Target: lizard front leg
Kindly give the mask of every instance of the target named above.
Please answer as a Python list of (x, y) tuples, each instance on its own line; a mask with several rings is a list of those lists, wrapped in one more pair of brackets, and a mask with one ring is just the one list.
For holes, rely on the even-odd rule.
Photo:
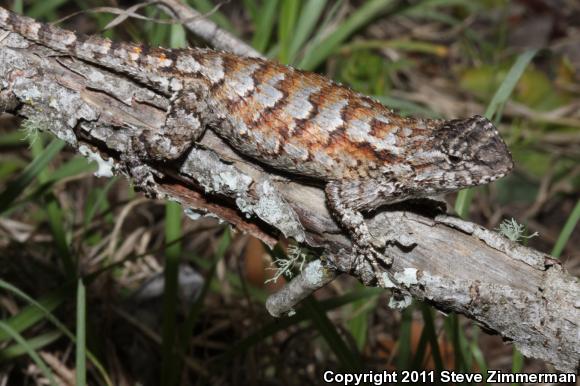
[(190, 89), (186, 89), (175, 93), (171, 100), (170, 105), (166, 113), (166, 118), (164, 126), (156, 130), (152, 130), (145, 133), (143, 139), (147, 157), (157, 160), (171, 160), (179, 158), (188, 148), (202, 136), (206, 126), (203, 121), (203, 117), (206, 109), (205, 104), (196, 92)]
[(339, 223), (349, 234), (355, 246), (355, 252), (357, 256), (356, 265), (358, 265), (358, 257), (362, 256), (369, 262), (380, 285), (384, 285), (378, 261), (389, 267), (392, 263), (392, 258), (377, 251), (372, 244), (372, 237), (361, 212), (363, 210), (371, 210), (394, 199), (397, 195), (397, 185), (389, 181), (366, 180), (344, 181), (337, 180), (328, 182), (325, 189), (329, 207), (332, 214)]

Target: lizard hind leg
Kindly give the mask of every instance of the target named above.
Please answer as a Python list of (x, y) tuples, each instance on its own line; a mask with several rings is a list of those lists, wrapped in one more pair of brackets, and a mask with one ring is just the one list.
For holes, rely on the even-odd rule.
[(171, 99), (169, 107), (166, 113), (165, 124), (161, 128), (147, 132), (144, 139), (148, 157), (157, 160), (173, 160), (178, 158), (198, 140), (203, 134), (205, 127), (202, 121), (199, 100), (194, 92), (189, 91), (181, 91), (174, 94)]
[(359, 258), (363, 257), (371, 266), (379, 284), (383, 285), (379, 261), (389, 267), (392, 263), (392, 259), (376, 250), (372, 244), (372, 237), (362, 214), (355, 204), (349, 200), (347, 192), (352, 193), (353, 185), (357, 185), (356, 187), (359, 192), (363, 192), (372, 193), (373, 187), (368, 184), (364, 181), (349, 182), (331, 181), (327, 183), (325, 190), (329, 207), (331, 213), (338, 222), (349, 234), (354, 245), (354, 251), (357, 255), (355, 261), (355, 269), (358, 269), (359, 263)]

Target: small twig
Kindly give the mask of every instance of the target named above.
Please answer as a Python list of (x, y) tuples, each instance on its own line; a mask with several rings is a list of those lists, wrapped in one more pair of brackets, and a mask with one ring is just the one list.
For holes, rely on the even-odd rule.
[(108, 13), (118, 15), (118, 16), (105, 26), (104, 30), (114, 27), (129, 18), (133, 18), (146, 21), (150, 21), (161, 24), (174, 24), (177, 22), (170, 20), (164, 20), (151, 18), (134, 12), (149, 5), (149, 2), (135, 4), (131, 7), (126, 9), (114, 7), (97, 7), (83, 10), (69, 14), (62, 18), (51, 23), (52, 24), (59, 24), (76, 16), (89, 13)]
[(270, 314), (276, 317), (281, 316), (286, 313), (291, 312), (294, 306), (315, 291), (320, 288), (326, 285), (337, 277), (337, 272), (324, 267), (320, 260), (316, 260), (307, 264), (304, 270), (289, 283), (279, 291), (268, 298), (266, 302), (266, 307)]
[(54, 371), (58, 377), (58, 379), (62, 381), (64, 385), (75, 385), (75, 373), (64, 364), (61, 360), (51, 353), (42, 351), (40, 355), (43, 359)]
[(177, 0), (159, 0), (160, 8), (170, 16), (182, 22), (184, 26), (196, 35), (202, 38), (215, 48), (231, 52), (242, 56), (255, 57), (264, 57), (260, 53), (228, 32), (220, 28), (213, 22), (204, 18), (202, 14)]

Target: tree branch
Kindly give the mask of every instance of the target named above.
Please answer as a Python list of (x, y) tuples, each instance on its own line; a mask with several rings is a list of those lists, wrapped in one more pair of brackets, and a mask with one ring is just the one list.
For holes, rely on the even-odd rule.
[[(30, 43), (14, 34), (4, 35), (0, 29), (0, 107), (28, 119), (35, 125), (53, 133), (84, 154), (101, 160), (101, 173), (124, 174), (149, 195), (179, 201), (191, 216), (194, 212), (215, 215), (271, 245), (283, 234), (311, 247), (325, 249), (322, 269), (336, 269), (347, 273), (352, 265), (350, 240), (341, 232), (328, 213), (322, 189), (267, 169), (236, 153), (210, 130), (184, 160), (167, 163), (146, 162), (138, 158), (132, 145), (144, 130), (154, 130), (162, 126), (169, 100), (119, 75), (86, 63), (57, 55), (51, 50)], [(546, 360), (562, 371), (576, 371), (580, 358), (580, 337), (578, 325), (580, 318), (580, 285), (560, 264), (546, 255), (512, 242), (477, 225), (414, 205), (402, 204), (389, 211), (382, 211), (367, 220), (377, 248), (383, 246), (396, 260), (388, 271), (389, 279), (399, 287), (396, 291), (399, 297), (393, 305), (404, 305), (410, 295), (428, 302), (441, 310), (460, 312), (495, 333), (514, 343), (523, 354)], [(278, 298), (274, 312), (280, 314), (298, 299), (333, 276), (332, 272), (321, 281), (292, 284)], [(352, 273), (367, 284), (373, 281), (371, 268), (364, 266)], [(385, 245), (394, 235), (398, 245)], [(384, 225), (388, 223), (397, 224), (395, 230)]]

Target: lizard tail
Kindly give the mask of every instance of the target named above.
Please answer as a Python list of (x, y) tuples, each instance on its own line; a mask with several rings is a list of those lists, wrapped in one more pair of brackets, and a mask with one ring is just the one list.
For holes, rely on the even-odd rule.
[[(0, 29), (16, 33), (29, 40), (54, 50), (94, 64), (102, 66), (116, 72), (131, 76), (132, 78), (147, 84), (155, 85), (153, 78), (156, 69), (151, 67), (161, 64), (154, 62), (144, 51), (148, 51), (141, 45), (113, 42), (108, 39), (95, 36), (89, 36), (62, 29), (53, 25), (39, 22), (31, 18), (20, 15), (0, 7)], [(159, 87), (159, 91), (165, 92), (164, 87)]]

